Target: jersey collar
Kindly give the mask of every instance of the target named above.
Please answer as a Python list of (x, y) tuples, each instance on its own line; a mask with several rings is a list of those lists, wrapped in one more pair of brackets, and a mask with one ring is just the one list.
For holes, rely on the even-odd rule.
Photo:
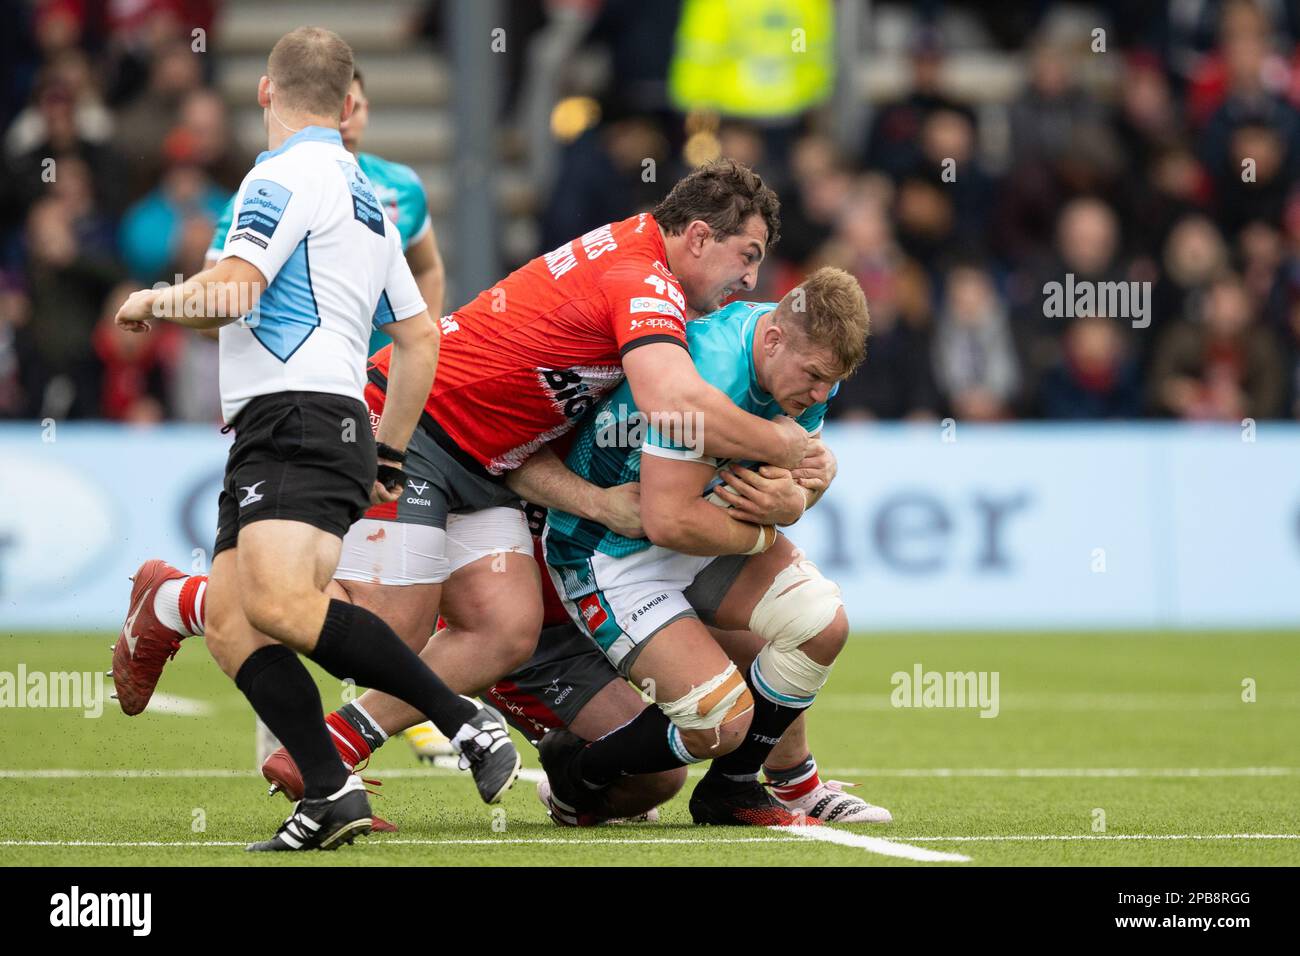
[(266, 160), (281, 154), (285, 152), (294, 146), (304, 142), (325, 142), (343, 146), (340, 132), (334, 128), (315, 126), (308, 126), (295, 133), (274, 150), (263, 151), (257, 158), (255, 164), (259, 164)]

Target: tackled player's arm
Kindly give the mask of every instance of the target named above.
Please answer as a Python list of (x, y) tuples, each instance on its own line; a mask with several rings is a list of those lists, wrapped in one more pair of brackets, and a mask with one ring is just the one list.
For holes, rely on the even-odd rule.
[(513, 492), (532, 504), (564, 511), (599, 523), (624, 537), (639, 538), (644, 536), (639, 513), (639, 483), (631, 482), (607, 488), (602, 488), (584, 479), (572, 471), (547, 445), (543, 446), (519, 467), (508, 474), (506, 484)]
[(809, 443), (808, 453), (798, 467), (792, 471), (792, 477), (804, 490), (807, 496), (806, 507), (812, 507), (820, 500), (837, 475), (838, 463), (836, 456), (818, 433)]
[(434, 231), (431, 225), (405, 252), (406, 259), (431, 316), (436, 318), (442, 315), (445, 293), (445, 274), (444, 265), (438, 249)]
[(655, 342), (627, 350), (623, 357), (623, 366), (637, 406), (654, 421), (656, 416), (669, 421), (699, 421), (701, 426), (694, 436), (703, 443), (702, 452), (716, 458), (737, 458), (771, 463), (780, 467), (793, 468), (805, 457), (808, 435), (805, 429), (792, 419), (785, 417), (770, 421), (741, 410), (723, 392), (706, 382), (698, 373), (688, 351), (679, 345), (666, 342)]
[(820, 438), (814, 437), (809, 443), (809, 453), (792, 472), (764, 464), (755, 471), (738, 465), (731, 465), (719, 474), (723, 482), (713, 492), (732, 507), (732, 515), (742, 520), (763, 524), (786, 526), (796, 523), (806, 511), (818, 502), (834, 478), (837, 468), (835, 456)]
[(212, 267), (197, 274), (182, 283), (158, 289), (139, 290), (129, 297), (116, 315), (117, 324), (130, 331), (147, 331), (151, 326), (151, 319), (162, 319), (184, 326), (197, 329), (216, 329), (238, 319), (255, 307), (268, 282), (260, 269), (238, 256), (227, 256)]
[(714, 474), (710, 463), (684, 458), (670, 458), (646, 452), (643, 448), (641, 463), (641, 487), (642, 521), (648, 538), (654, 544), (680, 553), (703, 556), (758, 553), (769, 548), (777, 536), (774, 528), (739, 521), (729, 516), (728, 511), (709, 502), (701, 495)]

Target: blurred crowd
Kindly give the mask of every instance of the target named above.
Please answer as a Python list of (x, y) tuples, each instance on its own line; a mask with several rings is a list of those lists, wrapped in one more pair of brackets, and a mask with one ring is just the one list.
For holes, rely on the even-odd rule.
[[(835, 50), (815, 35), (786, 74), (766, 37), (751, 37), (768, 78), (735, 70), (723, 84), (724, 56), (747, 56), (745, 28), (761, 22), (773, 31), (828, 15), (832, 0), (753, 1), (770, 14), (730, 25), (718, 12), (747, 6), (710, 0), (553, 0), (549, 8), (581, 6), (592, 23), (583, 43), (606, 50), (610, 65), (597, 119), (563, 135), (554, 177), (536, 207), (539, 253), (596, 226), (649, 207), (690, 163), (727, 154), (757, 167), (782, 195), (783, 229), (752, 298), (777, 298), (817, 266), (833, 264), (853, 272), (868, 294), (874, 327), (866, 364), (842, 389), (833, 413), (844, 419), (1125, 419), (1155, 417), (1226, 421), (1300, 416), (1300, 1), (1208, 0), (1093, 5), (1064, 30), (1052, 21), (1061, 4), (1019, 4), (1012, 15), (978, 4), (926, 2), (909, 7), (897, 94), (874, 104), (860, 133), (847, 143), (834, 114)], [(257, 143), (240, 145), (211, 71), (221, 58), (195, 55), (196, 44), (218, 49), (216, 0), (0, 0), (7, 30), (0, 124), (0, 418), (53, 417), (211, 421), (218, 418), (214, 344), (168, 326), (141, 337), (118, 332), (110, 318), (129, 290), (198, 271), (218, 213), (254, 159)], [(1052, 313), (1044, 289), (1069, 275), (1074, 283), (1142, 283), (1148, 294), (1145, 318), (1091, 309)], [(973, 49), (1018, 65), (1017, 81), (1001, 99), (953, 84), (952, 61)], [(1106, 23), (1105, 51), (1098, 51), (1089, 23)], [(772, 102), (774, 89), (795, 91), (768, 110), (746, 106)]]
[[(868, 294), (873, 326), (867, 361), (842, 391), (831, 413), (847, 419), (1124, 419), (1155, 417), (1226, 421), (1300, 417), (1300, 7), (1288, 2), (1101, 3), (1055, 18), (1065, 5), (918, 4), (909, 11), (903, 93), (876, 104), (861, 136), (847, 144), (835, 131), (834, 103), (824, 100), (795, 114), (739, 115), (701, 99), (695, 112), (677, 80), (683, 51), (671, 52), (674, 18), (657, 24), (640, 3), (610, 0), (592, 32), (659, 36), (629, 52), (614, 44), (612, 76), (639, 75), (644, 96), (631, 100), (611, 85), (600, 121), (566, 147), (543, 227), (543, 247), (652, 202), (657, 188), (643, 181), (641, 156), (654, 156), (676, 176), (680, 152), (732, 156), (757, 167), (782, 195), (783, 231), (752, 299), (776, 299), (816, 266), (837, 265), (855, 274)], [(1052, 315), (1044, 288), (1067, 277), (1077, 283), (1145, 283), (1146, 314), (1107, 314), (1099, 307)], [(1016, 91), (1001, 101), (953, 87), (951, 61), (983, 45), (985, 63), (1003, 54), (1024, 64)], [(760, 47), (739, 20), (716, 25), (733, 48)], [(709, 51), (697, 35), (690, 55), (713, 60), (719, 83), (726, 76), (724, 47)], [(705, 3), (674, 2), (684, 20)]]
[(212, 40), (216, 0), (40, 0), (2, 0), (7, 67), (0, 95), (3, 175), (0, 179), (0, 417), (100, 418), (144, 422), (173, 418), (200, 421), (217, 420), (215, 344), (163, 323), (150, 335), (132, 335), (116, 329), (111, 318), (130, 291), (200, 269), (218, 216), (254, 159), (232, 137), (225, 99), (213, 88), (208, 56), (198, 55)]

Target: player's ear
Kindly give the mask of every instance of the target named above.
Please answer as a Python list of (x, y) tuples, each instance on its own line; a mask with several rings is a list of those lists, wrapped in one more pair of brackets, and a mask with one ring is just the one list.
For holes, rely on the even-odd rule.
[(702, 254), (706, 243), (711, 238), (712, 230), (708, 223), (698, 219), (692, 221), (687, 229), (688, 249), (697, 256)]
[(257, 100), (259, 107), (265, 109), (269, 107), (270, 103), (271, 81), (268, 75), (262, 75), (259, 80), (257, 90)]
[(764, 348), (769, 354), (773, 354), (780, 345), (783, 339), (783, 331), (779, 325), (775, 323), (770, 323), (764, 331), (762, 339)]
[(356, 100), (350, 89), (344, 99), (340, 116), (340, 122), (348, 120), (355, 108), (356, 104)]

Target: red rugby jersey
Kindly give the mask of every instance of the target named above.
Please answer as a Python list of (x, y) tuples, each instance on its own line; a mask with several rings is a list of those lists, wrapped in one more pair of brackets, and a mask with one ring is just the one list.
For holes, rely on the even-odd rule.
[[(590, 406), (623, 379), (622, 356), (639, 345), (667, 340), (686, 347), (684, 293), (667, 266), (666, 248), (653, 216), (645, 213), (594, 230), (524, 265), (461, 309), (441, 319), (442, 339), (435, 382), (425, 409), (457, 444), (494, 475), (516, 468), (545, 443), (567, 432)], [(392, 352), (389, 345), (370, 359), (386, 377)]]

